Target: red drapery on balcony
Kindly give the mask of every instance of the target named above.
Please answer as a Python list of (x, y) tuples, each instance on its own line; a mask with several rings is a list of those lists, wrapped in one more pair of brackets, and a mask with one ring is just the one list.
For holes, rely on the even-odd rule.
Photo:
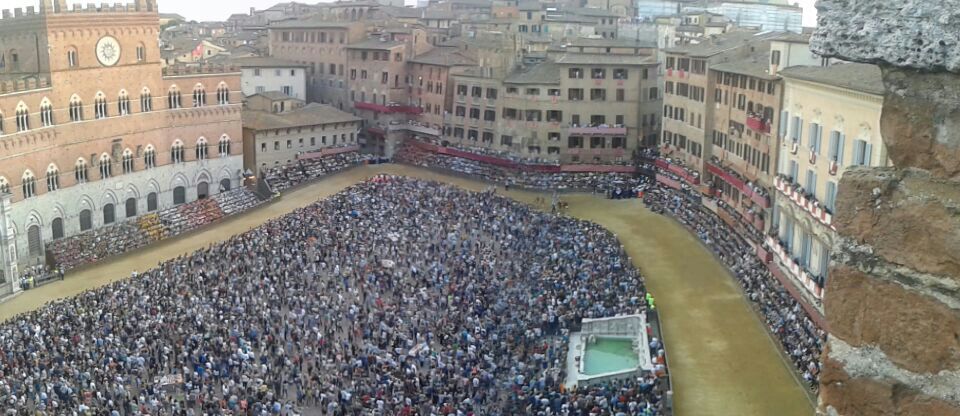
[(770, 133), (771, 127), (769, 123), (765, 123), (761, 118), (757, 117), (753, 117), (747, 116), (746, 123), (747, 127), (755, 131), (766, 133)]

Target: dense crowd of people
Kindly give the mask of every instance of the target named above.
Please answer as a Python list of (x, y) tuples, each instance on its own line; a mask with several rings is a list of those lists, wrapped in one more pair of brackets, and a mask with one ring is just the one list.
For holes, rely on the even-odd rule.
[(559, 173), (527, 171), (498, 166), (473, 160), (430, 152), (415, 146), (402, 146), (395, 157), (396, 161), (424, 167), (444, 169), (492, 183), (533, 190), (570, 191), (586, 191), (603, 194), (610, 198), (623, 198), (634, 197), (652, 184), (648, 177), (622, 173), (567, 172)]
[(482, 415), (665, 415), (666, 382), (656, 372), (585, 387), (566, 385), (566, 339), (583, 319), (646, 312), (644, 282), (613, 235), (594, 223), (544, 213), (488, 191), (478, 194), (438, 183), (381, 175), (213, 246), (163, 263), (149, 271), (15, 317), (0, 325), (0, 407), (18, 414), (159, 414)]
[(715, 214), (704, 208), (696, 191), (690, 190), (683, 191), (665, 187), (658, 187), (644, 194), (644, 201), (653, 211), (672, 216), (700, 238), (721, 260), (731, 271), (749, 298), (759, 310), (769, 329), (777, 338), (797, 369), (809, 384), (811, 389), (817, 389), (820, 370), (819, 358), (826, 341), (826, 332), (819, 328), (802, 307), (770, 272), (766, 266), (757, 255), (753, 247), (735, 232)]
[(52, 255), (56, 269), (68, 270), (142, 247), (152, 242), (194, 230), (223, 218), (251, 208), (263, 202), (257, 195), (244, 187), (218, 193), (210, 197), (179, 205), (156, 212), (143, 215), (135, 221), (125, 221), (85, 232), (66, 238), (55, 240), (48, 245), (47, 249)]

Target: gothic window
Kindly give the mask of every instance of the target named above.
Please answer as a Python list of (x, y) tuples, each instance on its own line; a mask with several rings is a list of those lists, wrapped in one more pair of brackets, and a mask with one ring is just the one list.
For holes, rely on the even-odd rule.
[(230, 93), (229, 88), (225, 83), (221, 83), (218, 87), (217, 94), (217, 100), (219, 105), (225, 105), (229, 104), (229, 97)]
[(147, 146), (144, 152), (144, 161), (145, 169), (150, 169), (156, 167), (156, 153), (155, 149), (152, 144)]
[(57, 190), (60, 188), (59, 179), (59, 171), (55, 164), (51, 164), (48, 168), (46, 174), (46, 180), (47, 188), (48, 192), (52, 192)]
[(100, 158), (99, 163), (99, 168), (101, 179), (109, 179), (112, 175), (112, 162), (111, 158), (108, 154), (104, 153)]
[(193, 91), (193, 107), (201, 107), (205, 106), (206, 102), (206, 95), (204, 87), (200, 84), (197, 84)]
[(171, 157), (172, 163), (181, 163), (184, 161), (184, 157), (183, 143), (179, 140), (174, 142), (171, 148)]
[(148, 88), (144, 87), (141, 93), (140, 100), (141, 112), (147, 112), (152, 111), (152, 96)]
[(19, 132), (25, 131), (29, 130), (29, 110), (24, 103), (21, 102), (16, 108), (15, 117), (16, 124), (18, 133)]
[(75, 176), (76, 182), (80, 184), (88, 182), (88, 168), (87, 164), (83, 158), (79, 158), (75, 165)]
[(105, 96), (102, 92), (98, 92), (95, 98), (94, 103), (95, 115), (95, 119), (100, 119), (104, 118), (109, 117), (107, 100)]
[(52, 106), (50, 102), (47, 98), (44, 98), (41, 103), (40, 108), (40, 113), (41, 123), (43, 127), (48, 127), (54, 125), (53, 110)]
[(220, 157), (224, 157), (229, 156), (230, 152), (230, 138), (224, 134), (219, 141), (219, 152)]
[(36, 179), (32, 172), (28, 170), (23, 174), (22, 179), (22, 190), (24, 198), (30, 198), (36, 195)]
[(197, 160), (203, 160), (207, 159), (207, 155), (208, 147), (207, 140), (203, 137), (198, 139), (195, 151)]
[(129, 96), (126, 90), (121, 90), (118, 97), (118, 111), (121, 116), (128, 115), (131, 113), (130, 110)]
[(69, 113), (70, 121), (75, 122), (83, 120), (83, 106), (82, 101), (79, 96), (73, 95), (70, 100), (69, 105)]
[(181, 108), (181, 94), (177, 86), (171, 86), (168, 92), (168, 109), (177, 109)]
[(71, 47), (67, 52), (67, 59), (68, 67), (73, 68), (77, 67), (79, 63), (78, 58), (77, 50)]
[(130, 173), (134, 171), (134, 157), (133, 153), (130, 149), (126, 149), (123, 153), (122, 158), (122, 169), (124, 174)]

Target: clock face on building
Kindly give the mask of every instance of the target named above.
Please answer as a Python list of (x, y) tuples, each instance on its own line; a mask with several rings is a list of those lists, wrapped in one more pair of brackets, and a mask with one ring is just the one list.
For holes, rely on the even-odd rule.
[(119, 60), (121, 51), (119, 42), (114, 38), (110, 36), (105, 36), (97, 42), (96, 49), (96, 55), (99, 62), (105, 66), (114, 66)]

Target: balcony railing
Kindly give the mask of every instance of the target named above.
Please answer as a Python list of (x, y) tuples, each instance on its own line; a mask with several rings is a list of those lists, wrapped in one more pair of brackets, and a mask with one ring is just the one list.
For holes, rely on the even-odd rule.
[(800, 286), (804, 288), (818, 300), (822, 300), (824, 290), (821, 283), (821, 279), (812, 274), (799, 264), (799, 263), (776, 237), (772, 236), (767, 236), (765, 242), (769, 246), (774, 258), (783, 266), (781, 269), (786, 271), (789, 277), (796, 281)]
[[(686, 182), (690, 185), (699, 185), (700, 181), (699, 176), (679, 165), (672, 164), (663, 159), (657, 159), (654, 164), (658, 168), (664, 170), (677, 176)], [(660, 176), (658, 175), (658, 181)]]
[(744, 197), (748, 198), (757, 205), (764, 209), (770, 208), (771, 204), (769, 196), (759, 191), (753, 189), (750, 185), (746, 183), (740, 178), (714, 162), (706, 162), (706, 168), (713, 175), (718, 177), (732, 186), (740, 192)]
[(817, 199), (802, 192), (789, 180), (782, 175), (778, 175), (774, 180), (774, 184), (777, 190), (783, 194), (786, 198), (808, 213), (819, 222), (833, 230), (836, 231), (836, 227), (832, 223), (832, 215)]

